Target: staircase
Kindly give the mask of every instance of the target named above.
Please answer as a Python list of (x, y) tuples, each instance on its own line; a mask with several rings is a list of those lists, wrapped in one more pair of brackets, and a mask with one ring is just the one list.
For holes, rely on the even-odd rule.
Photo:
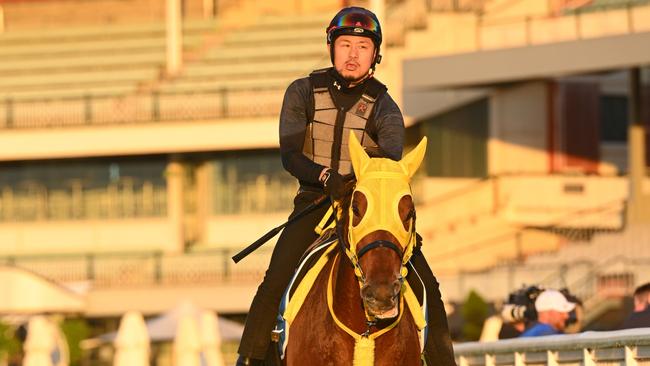
[[(566, 263), (567, 267), (540, 281), (543, 286), (556, 288), (566, 287), (583, 301), (584, 312), (583, 325), (589, 325), (611, 310), (621, 309), (624, 297), (631, 295), (636, 287), (650, 279), (650, 225), (641, 225), (637, 224), (617, 233), (605, 233), (596, 235), (590, 243), (572, 243), (555, 252), (529, 258), (529, 264), (534, 265), (542, 263)], [(570, 269), (570, 261), (579, 261), (589, 263), (589, 269), (576, 278)]]

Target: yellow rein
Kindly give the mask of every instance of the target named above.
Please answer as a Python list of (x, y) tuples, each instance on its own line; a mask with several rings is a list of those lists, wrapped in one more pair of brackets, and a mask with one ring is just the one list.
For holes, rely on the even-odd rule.
[(375, 339), (393, 329), (400, 322), (403, 312), (404, 306), (404, 296), (400, 291), (400, 302), (399, 315), (395, 321), (385, 328), (366, 336), (355, 332), (340, 321), (336, 315), (333, 308), (333, 297), (332, 282), (333, 274), (336, 262), (339, 258), (339, 252), (335, 257), (329, 273), (327, 288), (327, 302), (329, 311), (336, 325), (343, 330), (355, 340), (353, 366), (370, 366), (374, 365), (374, 353)]

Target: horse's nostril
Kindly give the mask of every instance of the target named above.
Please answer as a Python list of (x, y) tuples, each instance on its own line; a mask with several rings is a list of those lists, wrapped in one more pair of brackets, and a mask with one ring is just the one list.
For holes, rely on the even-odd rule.
[(390, 306), (394, 305), (395, 299), (398, 297), (401, 290), (401, 283), (398, 279), (397, 281), (386, 283), (379, 285), (374, 285), (368, 284), (363, 286), (360, 293), (363, 299), (367, 302), (372, 303), (383, 304), (386, 306)]
[(361, 294), (362, 298), (366, 299), (370, 299), (374, 297), (374, 291), (373, 291), (371, 286), (368, 285), (364, 285), (361, 290)]

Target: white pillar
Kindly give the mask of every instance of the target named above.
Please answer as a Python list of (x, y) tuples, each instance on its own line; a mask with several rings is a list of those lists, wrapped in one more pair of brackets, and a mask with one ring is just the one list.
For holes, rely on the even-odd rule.
[(169, 75), (176, 75), (180, 70), (182, 66), (182, 29), (181, 8), (181, 4), (180, 0), (166, 0), (166, 34), (167, 56), (167, 66), (166, 70)]
[(0, 34), (4, 33), (5, 24), (4, 11), (2, 6), (0, 6)]
[(628, 345), (629, 346), (625, 346), (625, 361), (624, 365), (627, 366), (638, 366), (638, 361), (636, 360), (636, 356), (637, 350), (636, 352), (636, 347), (632, 348), (632, 347)]
[(370, 7), (371, 11), (373, 11), (379, 20), (380, 24), (384, 25), (386, 20), (385, 17), (385, 0), (371, 0), (370, 3)]
[(546, 366), (559, 366), (558, 360), (558, 356), (557, 352), (549, 350), (547, 350), (547, 359)]
[(214, 17), (215, 13), (215, 0), (203, 0), (203, 15), (204, 19), (210, 19)]
[(629, 82), (628, 105), (629, 114), (628, 137), (628, 174), (631, 186), (630, 193), (631, 199), (630, 199), (628, 220), (647, 223), (650, 219), (650, 211), (646, 204), (648, 199), (645, 194), (643, 187), (643, 183), (646, 177), (646, 163), (645, 156), (646, 144), (645, 137), (646, 129), (645, 124), (647, 121), (642, 121), (641, 104), (641, 73), (639, 68), (632, 68), (629, 72)]
[(184, 224), (184, 205), (183, 172), (183, 165), (177, 158), (173, 158), (169, 162), (166, 169), (167, 193), (167, 215), (169, 224), (172, 228), (172, 248), (168, 248), (174, 252), (183, 252), (185, 243)]
[(196, 237), (194, 239), (200, 243), (206, 244), (206, 238), (207, 222), (213, 210), (213, 196), (212, 196), (214, 180), (214, 174), (213, 165), (208, 161), (201, 163), (196, 170), (196, 188), (195, 192), (196, 196), (196, 208), (194, 228)]

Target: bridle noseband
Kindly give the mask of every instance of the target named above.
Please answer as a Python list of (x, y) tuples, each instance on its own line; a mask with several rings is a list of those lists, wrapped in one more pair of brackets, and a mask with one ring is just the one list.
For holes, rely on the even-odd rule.
[(360, 260), (364, 254), (368, 253), (370, 250), (378, 248), (387, 248), (392, 250), (397, 254), (401, 262), (403, 258), (403, 253), (400, 247), (390, 241), (384, 240), (376, 240), (363, 247), (362, 249), (358, 251), (357, 255), (357, 260)]

